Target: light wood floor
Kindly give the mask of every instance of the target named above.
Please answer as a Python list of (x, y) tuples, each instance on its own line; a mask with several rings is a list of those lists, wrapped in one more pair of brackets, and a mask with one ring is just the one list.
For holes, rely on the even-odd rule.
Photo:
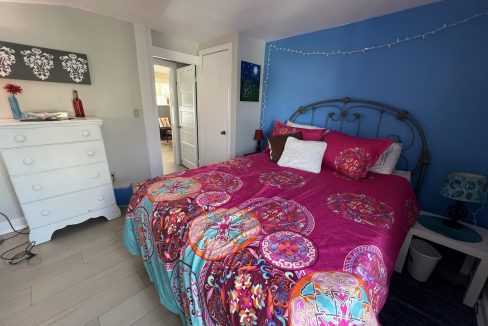
[[(55, 233), (51, 241), (38, 246), (32, 251), (39, 255), (17, 265), (0, 264), (0, 325), (28, 326), (33, 325), (118, 325), (167, 325), (172, 326), (181, 325), (180, 317), (166, 310), (160, 303), (158, 296), (144, 269), (141, 258), (130, 256), (121, 244), (124, 216), (109, 222), (102, 218), (90, 220), (82, 224), (68, 227)], [(0, 244), (0, 253), (26, 240), (26, 236), (19, 236)]]
[(161, 140), (160, 145), (161, 143), (161, 148), (163, 163), (163, 173), (164, 175), (168, 174), (185, 170), (186, 168), (182, 165), (174, 163), (174, 159), (173, 146), (172, 141), (167, 142), (163, 140)]

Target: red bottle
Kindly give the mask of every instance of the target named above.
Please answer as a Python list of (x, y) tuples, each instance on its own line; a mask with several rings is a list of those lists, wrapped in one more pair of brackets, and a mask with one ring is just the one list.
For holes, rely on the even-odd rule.
[(75, 116), (78, 117), (85, 117), (85, 115), (82, 101), (80, 100), (78, 96), (78, 92), (75, 90), (73, 90), (73, 101), (72, 99), (73, 107), (75, 112)]

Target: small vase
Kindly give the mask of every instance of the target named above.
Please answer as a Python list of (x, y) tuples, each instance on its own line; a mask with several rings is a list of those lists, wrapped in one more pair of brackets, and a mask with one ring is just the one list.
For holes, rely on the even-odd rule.
[(14, 119), (18, 120), (22, 119), (22, 113), (19, 106), (17, 99), (15, 96), (16, 95), (10, 95), (8, 98), (11, 110), (13, 114)]

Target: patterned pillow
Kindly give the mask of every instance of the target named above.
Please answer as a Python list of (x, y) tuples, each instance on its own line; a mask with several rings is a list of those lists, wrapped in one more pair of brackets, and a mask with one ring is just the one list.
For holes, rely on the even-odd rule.
[(308, 129), (288, 126), (279, 121), (276, 121), (272, 133), (273, 136), (278, 135), (283, 135), (296, 133), (301, 131), (302, 133), (303, 140), (309, 140), (318, 141), (322, 140), (324, 136), (329, 130), (324, 128), (316, 129)]
[(331, 131), (322, 139), (328, 144), (326, 153), (325, 153), (323, 162), (328, 168), (333, 169), (344, 175), (356, 180), (364, 179), (367, 175), (369, 169), (373, 166), (380, 156), (394, 141), (387, 139), (365, 139), (346, 135), (335, 131)]

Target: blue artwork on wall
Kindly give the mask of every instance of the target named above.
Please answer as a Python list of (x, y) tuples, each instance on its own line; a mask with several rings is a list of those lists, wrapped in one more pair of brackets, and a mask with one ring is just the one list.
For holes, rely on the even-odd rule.
[[(485, 40), (488, 33), (488, 16), (484, 15), (480, 18), (425, 38), (420, 38), (399, 45), (353, 54), (325, 56), (319, 55), (306, 55), (278, 50), (272, 46), (309, 52), (363, 49), (373, 45), (383, 44), (438, 28), (488, 10), (488, 3), (484, 0), (461, 1), (447, 0), (440, 2), (352, 24), (271, 42), (266, 45), (262, 108), (262, 128), (268, 135), (275, 120), (285, 121), (299, 106), (321, 100), (347, 96), (373, 100), (407, 110), (419, 121), (425, 131), (431, 156), (431, 161), (420, 196), (420, 204), (422, 209), (445, 215), (449, 201), (440, 195), (439, 191), (447, 174), (452, 171), (463, 171), (488, 175), (488, 151), (485, 143), (488, 138), (488, 99), (486, 95), (488, 70), (488, 44)], [(488, 226), (488, 208), (480, 212), (478, 220), (481, 225)], [(477, 208), (468, 206), (470, 212)]]
[(244, 101), (259, 102), (260, 84), (261, 69), (260, 65), (255, 64), (244, 61), (241, 61), (240, 96), (240, 101)]

